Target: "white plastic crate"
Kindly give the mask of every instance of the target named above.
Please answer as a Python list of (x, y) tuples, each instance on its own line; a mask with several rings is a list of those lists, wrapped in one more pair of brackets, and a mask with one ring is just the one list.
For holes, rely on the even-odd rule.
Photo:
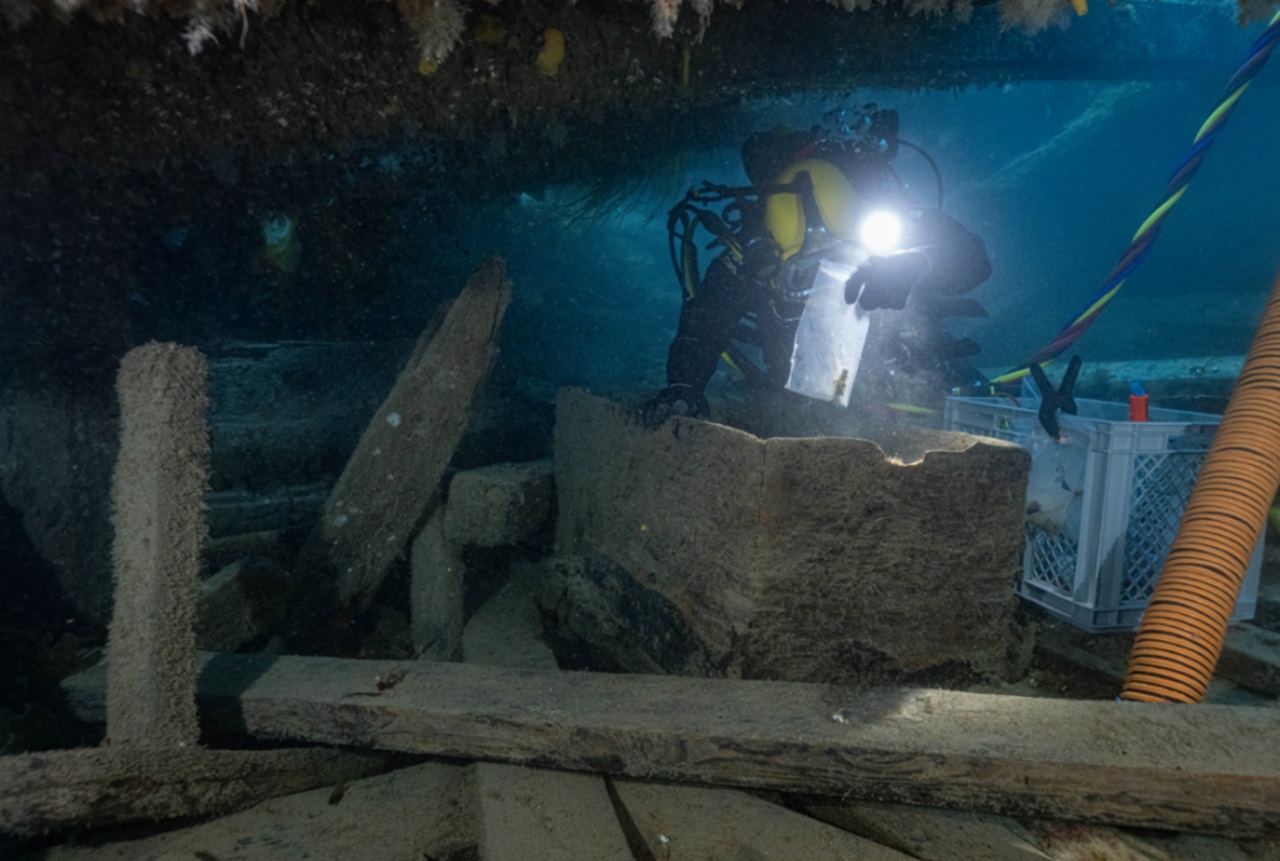
[[(1026, 533), (1023, 572), (1015, 590), (1022, 596), (1089, 632), (1136, 630), (1174, 537), (1200, 467), (1221, 418), (1217, 415), (1151, 408), (1149, 423), (1128, 422), (1128, 405), (1077, 398), (1078, 416), (1057, 414), (1065, 440), (1055, 443), (1038, 423), (1038, 400), (1023, 398), (1018, 405), (1008, 398), (950, 398), (946, 401), (945, 420), (947, 429), (1015, 442), (1031, 450), (1032, 467), (1028, 485)], [(1262, 552), (1261, 539), (1251, 560), (1232, 622), (1245, 621), (1255, 614)]]

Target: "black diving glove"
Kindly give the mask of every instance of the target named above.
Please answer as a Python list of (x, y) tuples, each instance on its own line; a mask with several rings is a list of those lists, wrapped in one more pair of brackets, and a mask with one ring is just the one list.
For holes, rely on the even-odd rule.
[(929, 259), (922, 251), (907, 251), (887, 256), (872, 256), (859, 266), (846, 283), (845, 300), (847, 304), (859, 303), (865, 311), (870, 311), (885, 308), (900, 310), (905, 306), (909, 292), (921, 282), (932, 271)]
[(646, 428), (653, 430), (660, 426), (669, 416), (690, 416), (703, 419), (710, 418), (709, 404), (703, 394), (688, 384), (674, 384), (666, 387), (642, 407), (642, 419)]

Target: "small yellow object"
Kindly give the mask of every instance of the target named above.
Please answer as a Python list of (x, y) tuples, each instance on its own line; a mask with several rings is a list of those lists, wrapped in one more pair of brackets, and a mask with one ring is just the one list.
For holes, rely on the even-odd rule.
[(885, 405), (891, 409), (910, 414), (926, 416), (939, 414), (938, 410), (905, 403), (889, 403)]
[(418, 73), (424, 76), (429, 76), (435, 73), (439, 68), (439, 62), (423, 57), (417, 67)]
[(502, 23), (497, 17), (487, 14), (482, 14), (477, 17), (473, 30), (473, 37), (477, 42), (495, 46), (501, 44), (505, 36), (505, 29)]
[(1070, 0), (1072, 6), (1078, 16), (1084, 16), (1088, 12), (1087, 0)]
[(549, 28), (544, 31), (543, 38), (543, 44), (534, 62), (535, 67), (542, 75), (550, 77), (555, 76), (564, 58), (565, 50), (565, 43), (563, 33), (556, 28)]
[(849, 379), (849, 369), (845, 368), (841, 370), (835, 382), (835, 396), (838, 398), (843, 396), (847, 388)]

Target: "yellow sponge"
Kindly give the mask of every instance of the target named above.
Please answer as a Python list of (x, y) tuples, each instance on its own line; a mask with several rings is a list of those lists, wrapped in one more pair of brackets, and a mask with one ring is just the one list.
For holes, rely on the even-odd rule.
[(556, 28), (549, 28), (544, 31), (542, 46), (534, 62), (535, 68), (543, 75), (550, 77), (556, 75), (559, 67), (564, 58), (565, 50), (564, 34)]

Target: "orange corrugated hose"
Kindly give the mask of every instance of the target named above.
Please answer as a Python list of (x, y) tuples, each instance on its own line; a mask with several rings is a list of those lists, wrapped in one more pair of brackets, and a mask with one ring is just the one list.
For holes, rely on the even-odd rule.
[(1201, 702), (1213, 674), (1250, 559), (1265, 526), (1267, 512), (1280, 484), (1280, 281), (1278, 277), (1223, 418), (1201, 468), (1178, 531), (1137, 634), (1121, 699), (1154, 702)]

